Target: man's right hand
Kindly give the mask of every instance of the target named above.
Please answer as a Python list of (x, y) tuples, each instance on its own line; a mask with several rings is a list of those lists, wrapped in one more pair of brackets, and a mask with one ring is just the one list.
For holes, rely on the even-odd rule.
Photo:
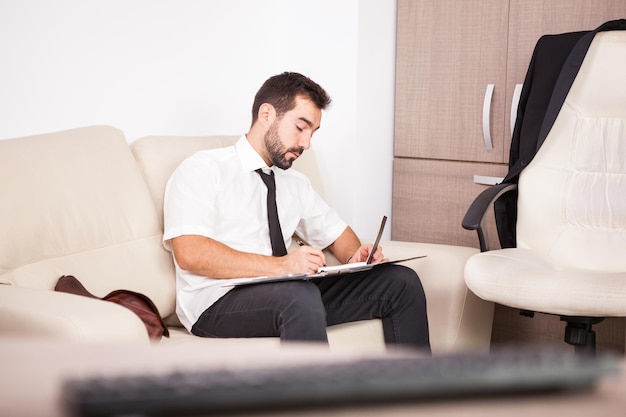
[(285, 261), (287, 262), (286, 267), (290, 272), (288, 273), (302, 273), (313, 274), (317, 273), (318, 268), (325, 265), (325, 256), (322, 250), (306, 245), (305, 246), (301, 246), (284, 257)]

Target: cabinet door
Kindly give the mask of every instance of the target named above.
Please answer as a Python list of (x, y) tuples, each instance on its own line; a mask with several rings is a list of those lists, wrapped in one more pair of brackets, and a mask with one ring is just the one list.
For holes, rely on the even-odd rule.
[[(507, 85), (505, 109), (508, 112), (513, 99), (516, 84), (523, 83), (535, 44), (543, 34), (554, 34), (594, 29), (606, 21), (626, 18), (626, 0), (510, 0), (507, 76)], [(510, 124), (506, 119), (505, 124), (505, 149), (510, 148)]]
[[(405, 157), (469, 161), (503, 162), (509, 150), (503, 147), (503, 123), (505, 107), (505, 89), (508, 17), (508, 1), (486, 0), (471, 2), (452, 0), (398, 0), (397, 37), (395, 155)], [(483, 124), (483, 108), (486, 113), (486, 131), (492, 138), (492, 151), (485, 144)], [(494, 86), (493, 95), (484, 106), (489, 84)]]
[[(393, 205), (392, 216), (392, 239), (396, 240), (448, 244), (475, 247), (479, 247), (476, 232), (464, 230), (460, 224), (468, 208), (474, 199), (486, 186), (474, 183), (474, 175), (478, 172), (486, 176), (503, 177), (507, 170), (507, 165), (494, 164), (395, 158), (394, 163)], [(492, 209), (488, 215), (490, 227), (488, 231), (491, 248), (499, 247)]]

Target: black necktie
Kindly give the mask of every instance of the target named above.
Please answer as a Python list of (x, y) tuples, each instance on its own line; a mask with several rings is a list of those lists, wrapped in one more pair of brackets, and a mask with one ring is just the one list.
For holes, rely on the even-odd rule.
[(276, 188), (273, 170), (270, 174), (266, 174), (260, 169), (256, 170), (267, 187), (268, 192), (267, 195), (267, 204), (268, 220), (273, 256), (283, 256), (287, 254), (285, 244), (283, 238), (277, 211), (276, 198)]

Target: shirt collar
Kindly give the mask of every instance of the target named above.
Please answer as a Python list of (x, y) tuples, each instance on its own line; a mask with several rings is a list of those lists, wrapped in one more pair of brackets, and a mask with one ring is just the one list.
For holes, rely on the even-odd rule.
[(239, 139), (236, 143), (235, 147), (239, 156), (240, 162), (243, 170), (247, 172), (251, 172), (261, 168), (266, 174), (273, 168), (268, 167), (263, 159), (251, 145), (244, 134)]

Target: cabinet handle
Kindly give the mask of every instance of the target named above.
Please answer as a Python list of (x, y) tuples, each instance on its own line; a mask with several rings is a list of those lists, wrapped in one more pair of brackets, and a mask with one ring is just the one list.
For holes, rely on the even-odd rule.
[(494, 88), (494, 84), (488, 84), (485, 93), (483, 107), (483, 115), (482, 119), (483, 129), (483, 137), (485, 146), (488, 151), (493, 151), (493, 145), (490, 130), (490, 120), (491, 104)]
[(523, 84), (516, 84), (514, 90), (511, 103), (510, 118), (510, 133), (512, 138), (517, 116), (517, 111), (519, 103)]

